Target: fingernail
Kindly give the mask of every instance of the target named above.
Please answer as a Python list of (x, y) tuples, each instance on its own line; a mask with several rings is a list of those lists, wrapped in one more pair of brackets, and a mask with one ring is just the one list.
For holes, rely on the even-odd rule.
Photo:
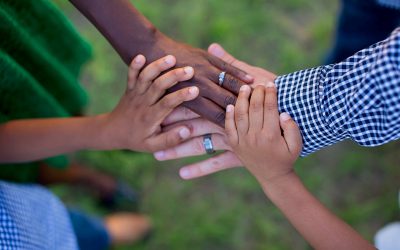
[(248, 85), (244, 85), (240, 87), (240, 91), (245, 91), (249, 90), (250, 87)]
[(188, 169), (184, 168), (180, 170), (180, 176), (185, 179), (190, 177), (190, 171)]
[(183, 69), (185, 73), (186, 74), (191, 75), (189, 74), (193, 74), (194, 70), (192, 67), (184, 67), (184, 69)]
[(266, 84), (266, 88), (267, 87), (271, 88), (276, 86), (275, 85), (273, 82), (267, 82)]
[(168, 65), (172, 65), (174, 62), (174, 57), (170, 55), (166, 56), (164, 60)]
[(189, 90), (190, 95), (197, 95), (199, 90), (198, 89), (197, 87), (190, 87)]
[(245, 79), (249, 81), (255, 80), (254, 79), (254, 77), (248, 74), (246, 76), (245, 74)]
[(232, 112), (234, 110), (234, 106), (230, 104), (230, 105), (227, 106), (226, 111), (227, 112)]
[(285, 113), (281, 113), (280, 116), (281, 120), (283, 121), (287, 121), (291, 119), (290, 115), (288, 113), (284, 112)]
[(223, 56), (225, 52), (224, 51), (219, 45), (215, 44), (213, 44), (212, 49), (211, 47), (212, 53), (213, 55), (218, 57), (222, 57)]
[(140, 64), (142, 61), (142, 55), (140, 54), (136, 56), (134, 60), (134, 61), (136, 64)]
[(187, 128), (182, 128), (181, 130), (180, 128), (179, 135), (182, 139), (185, 139), (189, 137), (190, 135), (190, 130)]
[(165, 151), (159, 151), (154, 153), (154, 157), (158, 160), (162, 160), (165, 159)]

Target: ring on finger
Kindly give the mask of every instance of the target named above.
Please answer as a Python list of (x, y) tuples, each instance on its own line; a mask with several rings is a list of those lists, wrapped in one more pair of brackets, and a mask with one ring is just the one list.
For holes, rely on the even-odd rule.
[(207, 154), (211, 154), (215, 153), (215, 152), (211, 136), (211, 134), (207, 134), (203, 136), (203, 145), (205, 150)]
[(218, 80), (219, 86), (223, 87), (222, 86), (225, 79), (226, 72), (221, 72), (218, 77)]

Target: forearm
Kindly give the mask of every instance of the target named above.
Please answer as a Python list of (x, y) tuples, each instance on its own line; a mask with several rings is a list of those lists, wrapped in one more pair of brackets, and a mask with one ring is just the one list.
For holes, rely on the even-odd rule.
[(107, 39), (119, 54), (125, 63), (129, 64), (134, 56), (138, 54), (143, 54), (149, 62), (164, 56), (163, 52), (155, 44), (161, 39), (168, 39), (158, 31), (150, 21), (149, 21), (138, 11), (134, 7), (128, 0), (69, 0), (82, 14), (86, 16)]
[(364, 239), (354, 230), (348, 225), (333, 214), (320, 203), (304, 186), (294, 172), (285, 176), (272, 183), (264, 183), (260, 181), (263, 187), (265, 193), (269, 198), (283, 213), (291, 223), (298, 231), (310, 244), (314, 249), (361, 249), (359, 250), (375, 249), (369, 242)]
[(106, 142), (102, 140), (103, 122), (102, 116), (94, 117), (70, 118), (41, 119), (21, 120), (10, 121), (4, 124), (0, 125), (0, 163), (9, 163), (33, 161), (66, 153), (72, 152), (83, 149), (107, 149)]
[(287, 112), (292, 116), (299, 126), (303, 137), (303, 145), (302, 157), (323, 148), (344, 139), (349, 138), (364, 146), (376, 146), (400, 138), (400, 111), (398, 104), (400, 100), (400, 61), (398, 57), (400, 42), (400, 29), (396, 29), (389, 38), (357, 53), (343, 62), (300, 71), (279, 77), (274, 81), (278, 87), (279, 103), (280, 112)]

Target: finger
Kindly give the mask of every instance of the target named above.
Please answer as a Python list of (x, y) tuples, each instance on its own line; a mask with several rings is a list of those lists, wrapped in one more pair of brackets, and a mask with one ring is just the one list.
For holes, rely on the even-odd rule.
[(190, 79), (192, 78), (194, 73), (194, 69), (191, 67), (183, 67), (185, 68), (181, 68), (172, 70), (157, 78), (146, 92), (147, 99), (146, 97), (147, 102), (151, 105), (158, 101), (160, 97), (164, 95), (167, 89), (168, 89), (179, 82), (185, 81)]
[[(185, 87), (193, 85), (197, 86), (200, 90), (200, 96), (212, 100), (216, 104), (220, 106), (222, 110), (225, 110), (226, 106), (230, 104), (234, 104), (236, 101), (236, 96), (227, 90), (220, 87), (216, 84), (207, 78), (203, 77), (201, 78), (195, 78), (189, 81), (180, 83), (175, 85), (168, 90), (168, 92), (172, 92)], [(224, 123), (224, 118), (223, 121)]]
[(239, 137), (242, 134), (247, 134), (249, 126), (249, 114), (248, 116), (249, 108), (249, 98), (251, 90), (249, 86), (245, 85), (241, 87), (240, 91), (235, 107), (234, 111), (235, 111), (234, 115), (236, 126), (238, 133)]
[[(154, 156), (157, 160), (162, 161), (182, 158), (186, 157), (202, 155), (207, 154), (203, 144), (203, 136), (198, 136), (182, 143), (174, 147), (159, 151), (154, 153)], [(212, 138), (213, 148), (216, 150), (229, 150), (230, 148), (226, 143), (223, 135), (219, 134), (212, 134)]]
[(299, 128), (296, 123), (290, 116), (288, 113), (283, 113), (281, 114), (280, 115), (280, 125), (283, 131), (283, 135), (288, 147), (289, 151), (294, 155), (298, 156), (300, 153), (302, 149), (302, 139), (301, 134)]
[(187, 127), (181, 126), (180, 126), (168, 131), (160, 134), (153, 138), (149, 139), (149, 143), (153, 152), (156, 151), (164, 150), (175, 146), (181, 143), (185, 140), (190, 137), (190, 131)]
[(157, 121), (161, 122), (178, 106), (184, 102), (189, 101), (195, 99), (198, 95), (200, 90), (196, 87), (187, 87), (189, 88), (184, 88), (176, 91), (165, 96), (159, 101), (151, 107), (154, 107), (154, 117), (155, 115)]
[(172, 125), (163, 127), (163, 131), (168, 131), (172, 129), (177, 126), (183, 126), (188, 127), (191, 131), (191, 133), (192, 137), (201, 135), (217, 133), (222, 134), (224, 134), (224, 129), (217, 125), (205, 119), (201, 118), (197, 118), (193, 119), (184, 121), (181, 121)]
[(264, 118), (264, 95), (265, 97), (264, 91), (265, 87), (263, 86), (257, 86), (251, 95), (249, 113), (249, 120), (250, 126), (249, 131), (257, 132), (261, 130), (263, 126)]
[[(251, 66), (235, 58), (223, 49), (223, 47), (216, 43), (214, 43), (209, 46), (208, 51), (209, 53), (225, 62), (225, 63), (239, 69), (243, 69), (247, 67)], [(253, 82), (254, 81), (254, 77), (248, 74), (246, 74), (245, 79), (238, 77), (240, 79), (245, 82), (249, 84)], [(228, 72), (234, 76), (236, 76), (237, 75), (231, 73), (230, 71), (225, 71)]]
[(235, 104), (237, 97), (226, 89), (220, 87), (209, 79), (204, 79), (199, 85), (201, 94), (202, 96), (207, 98), (213, 101), (224, 109), (230, 104)]
[(138, 79), (137, 79), (141, 69), (142, 69), (146, 61), (145, 57), (142, 55), (137, 55), (132, 61), (130, 65), (129, 66), (128, 72), (127, 91), (134, 89), (136, 83)]
[[(246, 84), (246, 83), (227, 73), (226, 73), (221, 86), (225, 89), (237, 95), (241, 86)], [(215, 69), (215, 71), (212, 70), (210, 73), (209, 78), (210, 80), (218, 85), (219, 85), (219, 77), (221, 72), (223, 71)]]
[(230, 144), (233, 146), (237, 145), (238, 141), (238, 136), (234, 118), (234, 106), (232, 105), (228, 105), (226, 111), (225, 127), (226, 133), (228, 139)]
[(225, 119), (225, 111), (220, 107), (216, 104), (208, 99), (203, 97), (199, 97), (192, 101), (187, 102), (183, 103), (183, 106), (187, 107), (206, 119), (222, 127), (223, 128), (224, 127)]
[(248, 83), (248, 84), (253, 82), (254, 78), (246, 72), (234, 66), (230, 63), (219, 58), (211, 54), (208, 58), (209, 62), (219, 69), (219, 70), (223, 71), (244, 82), (244, 83)]
[(139, 94), (143, 94), (148, 88), (153, 81), (154, 80), (164, 71), (175, 66), (176, 62), (176, 60), (174, 56), (169, 55), (165, 57), (164, 57), (153, 62), (143, 69), (139, 76), (138, 80), (139, 84), (136, 84), (136, 90)]
[(181, 121), (189, 120), (200, 117), (199, 115), (189, 109), (185, 107), (181, 106), (182, 107), (178, 107), (171, 112), (165, 119), (162, 124), (164, 126), (165, 126)]
[(186, 179), (191, 179), (196, 178), (214, 173), (223, 170), (242, 166), (242, 164), (238, 158), (232, 153), (232, 152), (228, 151), (223, 153), (203, 161), (182, 167), (180, 170), (180, 174), (181, 178)]
[(272, 82), (268, 82), (265, 89), (264, 111), (264, 123), (263, 127), (267, 134), (271, 135), (272, 136), (280, 136), (279, 115), (278, 111), (277, 98), (277, 91), (275, 86)]

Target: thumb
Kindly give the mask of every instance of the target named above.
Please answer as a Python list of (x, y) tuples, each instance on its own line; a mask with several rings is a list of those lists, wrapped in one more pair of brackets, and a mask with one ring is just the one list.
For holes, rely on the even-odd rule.
[(289, 150), (292, 154), (299, 155), (302, 149), (302, 139), (301, 134), (299, 128), (296, 123), (290, 116), (288, 113), (281, 113), (280, 116), (280, 125), (283, 131), (283, 136), (288, 146)]
[(208, 48), (208, 52), (214, 56), (235, 67), (246, 72), (250, 71), (252, 67), (246, 63), (243, 62), (237, 59), (227, 52), (226, 52), (222, 46), (217, 43), (212, 43)]
[(213, 55), (217, 57), (230, 64), (232, 64), (232, 63), (237, 60), (231, 55), (224, 50), (222, 46), (216, 43), (212, 43), (208, 48), (208, 52)]

